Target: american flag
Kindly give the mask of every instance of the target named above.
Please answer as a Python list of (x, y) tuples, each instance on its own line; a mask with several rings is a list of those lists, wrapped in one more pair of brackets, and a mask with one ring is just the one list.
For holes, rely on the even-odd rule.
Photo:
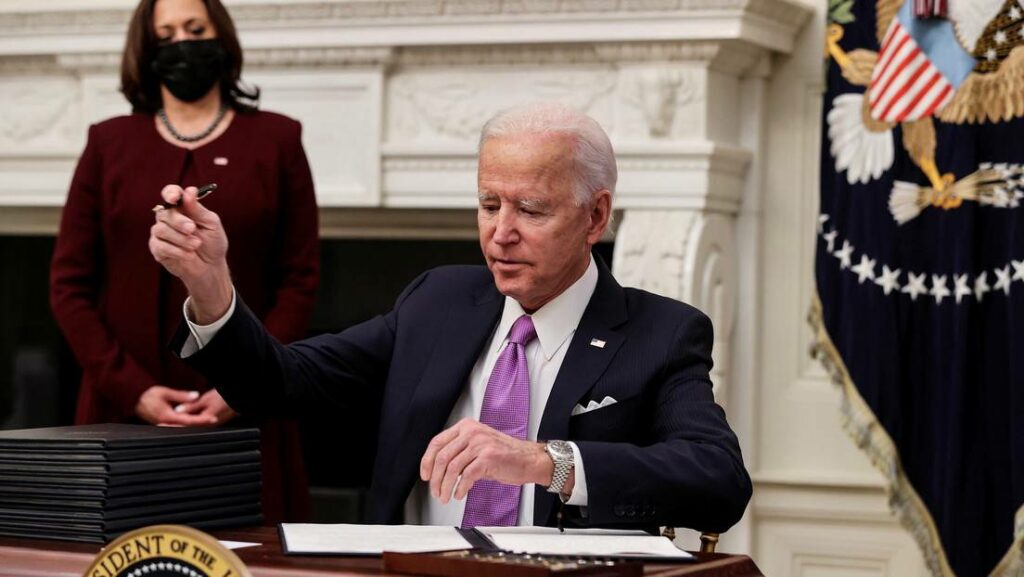
[(914, 14), (919, 18), (945, 17), (947, 13), (947, 5), (946, 0), (914, 0)]
[(890, 26), (883, 40), (877, 63), (873, 70), (869, 91), (870, 114), (874, 119), (889, 122), (911, 121), (930, 116), (951, 100), (956, 89), (974, 67), (975, 61), (960, 45), (955, 36), (951, 23), (944, 20), (918, 20), (911, 14), (910, 5), (916, 0), (908, 0)]

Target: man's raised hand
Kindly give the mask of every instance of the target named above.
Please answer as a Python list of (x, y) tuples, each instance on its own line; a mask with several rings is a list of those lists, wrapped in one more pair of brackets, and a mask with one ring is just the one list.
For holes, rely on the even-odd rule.
[(226, 259), (228, 241), (218, 215), (202, 206), (196, 197), (197, 191), (195, 187), (182, 188), (176, 185), (166, 185), (160, 193), (166, 203), (178, 205), (173, 208), (156, 211), (154, 224), (151, 228), (149, 247), (156, 261), (172, 274), (182, 280), (192, 297), (191, 308), (197, 323), (208, 324), (221, 317), (229, 308), (233, 291)]

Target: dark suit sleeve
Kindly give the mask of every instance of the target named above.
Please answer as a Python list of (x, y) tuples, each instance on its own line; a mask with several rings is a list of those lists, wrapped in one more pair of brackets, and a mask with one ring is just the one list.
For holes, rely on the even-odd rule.
[(653, 525), (689, 527), (704, 531), (724, 532), (740, 519), (752, 493), (751, 482), (743, 464), (737, 439), (727, 423), (724, 412), (714, 401), (710, 379), (712, 332), (710, 320), (700, 312), (691, 315), (677, 330), (664, 365), (663, 378), (653, 396), (653, 414), (648, 433), (650, 444), (578, 441), (588, 486), (587, 523), (591, 525)]
[[(402, 304), (420, 285), (429, 273), (424, 273), (402, 292), (392, 311), (338, 333), (317, 336), (285, 346), (271, 336), (238, 295), (234, 314), (205, 347), (183, 360), (209, 379), (233, 409), (246, 416), (295, 415), (310, 409), (341, 411), (364, 410), (379, 403), (387, 376), (396, 337)], [(183, 319), (171, 344), (172, 350), (179, 353), (190, 331)]]

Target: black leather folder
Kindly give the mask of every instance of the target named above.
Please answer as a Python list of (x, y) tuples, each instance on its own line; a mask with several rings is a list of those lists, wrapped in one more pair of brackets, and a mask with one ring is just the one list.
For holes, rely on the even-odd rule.
[(161, 503), (148, 503), (118, 508), (103, 508), (83, 509), (67, 507), (58, 509), (30, 507), (26, 503), (21, 507), (0, 507), (0, 521), (11, 523), (24, 521), (37, 521), (56, 522), (60, 521), (77, 522), (93, 521), (98, 522), (108, 522), (126, 519), (137, 519), (166, 514), (179, 513), (201, 513), (211, 509), (233, 506), (259, 504), (259, 495), (256, 491), (216, 497), (166, 501)]
[(206, 499), (218, 498), (226, 501), (246, 496), (249, 500), (258, 501), (260, 496), (261, 483), (257, 474), (254, 479), (248, 482), (231, 484), (213, 484), (185, 490), (175, 490), (109, 498), (101, 496), (97, 498), (77, 497), (59, 493), (26, 495), (22, 494), (9, 494), (0, 489), (0, 509), (30, 509), (44, 513), (48, 511), (117, 511), (142, 505), (157, 507), (169, 502), (180, 504)]
[(223, 453), (136, 460), (107, 462), (18, 461), (8, 460), (0, 458), (0, 470), (10, 473), (21, 473), (45, 475), (59, 477), (76, 477), (80, 476), (103, 477), (112, 477), (128, 474), (158, 471), (171, 471), (228, 464), (242, 462), (260, 462), (260, 451), (242, 451), (244, 452)]
[(25, 483), (0, 483), (0, 501), (9, 502), (29, 498), (44, 498), (58, 503), (65, 500), (106, 500), (110, 502), (119, 502), (123, 499), (132, 500), (160, 499), (162, 495), (172, 495), (198, 488), (233, 486), (234, 484), (259, 483), (261, 479), (259, 465), (255, 464), (248, 472), (202, 476), (141, 484), (107, 487), (75, 486), (63, 486), (30, 482), (35, 478), (29, 477), (24, 478)]
[(16, 449), (84, 451), (105, 451), (179, 445), (192, 445), (211, 442), (245, 441), (260, 438), (258, 429), (250, 428), (161, 427), (150, 425), (116, 424), (86, 425), (0, 431), (0, 449)]
[(39, 448), (0, 448), (0, 460), (7, 461), (48, 462), (68, 462), (99, 463), (132, 460), (138, 460), (247, 451), (260, 449), (258, 438), (240, 441), (222, 442), (210, 442), (187, 445), (153, 446), (154, 447), (103, 450), (93, 449), (78, 450)]
[(60, 532), (73, 531), (98, 534), (129, 530), (133, 528), (164, 523), (177, 523), (190, 524), (197, 521), (222, 519), (246, 515), (260, 514), (261, 510), (260, 503), (244, 503), (198, 510), (165, 512), (113, 520), (93, 519), (63, 519), (41, 518), (24, 519), (7, 515), (0, 515), (0, 525), (11, 530), (22, 528), (29, 530)]
[[(108, 495), (120, 492), (125, 495), (135, 490), (146, 490), (155, 483), (189, 479), (213, 477), (219, 475), (261, 471), (260, 462), (241, 462), (222, 465), (165, 471), (160, 471), (110, 476), (76, 476), (29, 473), (8, 474), (0, 466), (0, 486), (28, 485), (72, 488), (79, 487), (90, 487), (108, 491)], [(127, 487), (137, 487), (131, 490)]]
[(154, 524), (177, 523), (206, 528), (257, 524), (261, 521), (259, 429), (209, 428), (178, 428), (137, 425), (109, 424), (0, 431), (0, 535), (96, 542), (104, 542), (128, 530)]
[[(12, 537), (38, 539), (45, 539), (94, 543), (106, 543), (124, 533), (133, 529), (145, 526), (149, 523), (142, 523), (122, 529), (109, 531), (101, 531), (79, 526), (61, 525), (32, 528), (20, 526), (13, 526), (0, 522), (0, 535)], [(227, 517), (189, 521), (179, 521), (175, 523), (187, 525), (194, 528), (207, 530), (230, 527), (241, 527), (257, 525), (262, 522), (262, 514), (255, 513)]]

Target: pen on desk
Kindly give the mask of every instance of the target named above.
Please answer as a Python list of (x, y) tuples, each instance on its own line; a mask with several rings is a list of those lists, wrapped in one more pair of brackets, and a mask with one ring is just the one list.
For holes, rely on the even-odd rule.
[[(217, 183), (211, 183), (198, 188), (197, 193), (197, 200), (203, 199), (217, 189)], [(178, 203), (169, 203), (166, 202), (155, 205), (152, 212), (158, 212), (165, 209), (174, 208), (178, 206)]]

